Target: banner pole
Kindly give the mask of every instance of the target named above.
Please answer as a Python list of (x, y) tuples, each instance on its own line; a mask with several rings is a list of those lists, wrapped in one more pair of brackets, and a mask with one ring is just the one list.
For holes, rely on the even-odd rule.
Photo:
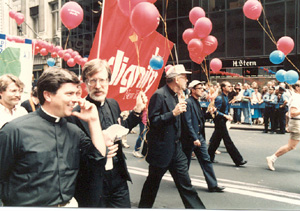
[(102, 35), (103, 23), (104, 17), (105, 1), (106, 0), (103, 0), (102, 6), (101, 19), (99, 34), (98, 46), (97, 57), (98, 58), (100, 58), (100, 56), (101, 43)]

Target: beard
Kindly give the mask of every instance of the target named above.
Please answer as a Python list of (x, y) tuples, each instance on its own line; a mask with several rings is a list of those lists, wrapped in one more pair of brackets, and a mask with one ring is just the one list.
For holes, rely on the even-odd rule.
[[(89, 95), (91, 98), (92, 99), (95, 101), (100, 102), (104, 102), (106, 97), (107, 93), (106, 91), (98, 90), (92, 90), (94, 91), (90, 91), (89, 94)], [(101, 95), (98, 95), (98, 93), (101, 93)]]

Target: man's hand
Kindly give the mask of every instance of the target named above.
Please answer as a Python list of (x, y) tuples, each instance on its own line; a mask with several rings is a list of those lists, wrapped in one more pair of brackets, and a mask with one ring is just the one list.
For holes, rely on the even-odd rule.
[(224, 115), (224, 116), (227, 120), (232, 121), (233, 119), (233, 117), (229, 115)]
[(140, 91), (136, 99), (136, 105), (133, 110), (137, 113), (141, 113), (146, 107), (148, 100), (148, 99), (144, 92), (142, 91)]
[(118, 145), (119, 144), (110, 143), (110, 145), (111, 146), (107, 145), (109, 152), (108, 150), (107, 158), (111, 158), (117, 155)]
[(195, 146), (200, 147), (201, 146), (201, 142), (199, 140), (195, 140), (194, 143)]
[(78, 106), (79, 105), (81, 109), (80, 113), (75, 111), (71, 113), (73, 114), (72, 115), (77, 117), (82, 120), (88, 122), (98, 121), (98, 112), (96, 106), (92, 103), (84, 99), (80, 99), (78, 102)]
[(176, 106), (173, 111), (172, 110), (174, 116), (177, 116), (184, 112), (186, 112), (187, 105), (186, 107), (187, 102), (183, 101), (179, 102)]

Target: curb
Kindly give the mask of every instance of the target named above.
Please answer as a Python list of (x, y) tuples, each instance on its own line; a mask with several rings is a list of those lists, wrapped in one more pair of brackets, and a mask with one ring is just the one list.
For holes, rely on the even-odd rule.
[[(264, 130), (264, 126), (262, 125), (255, 125), (241, 124), (237, 125), (239, 124), (231, 124), (230, 127), (230, 129), (245, 130), (253, 130), (262, 131)], [(206, 122), (205, 125), (205, 127), (210, 128), (214, 128), (214, 124), (212, 123)]]

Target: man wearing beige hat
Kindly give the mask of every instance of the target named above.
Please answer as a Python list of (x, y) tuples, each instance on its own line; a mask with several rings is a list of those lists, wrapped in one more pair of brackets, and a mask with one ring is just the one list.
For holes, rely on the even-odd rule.
[(203, 209), (205, 208), (196, 191), (193, 187), (188, 172), (187, 159), (181, 148), (181, 143), (179, 139), (181, 135), (181, 114), (186, 111), (186, 103), (183, 97), (183, 90), (185, 90), (187, 85), (187, 78), (186, 74), (191, 74), (191, 72), (186, 71), (183, 65), (175, 65), (168, 69), (166, 73), (166, 85), (156, 91), (151, 98), (148, 107), (148, 116), (150, 123), (150, 129), (147, 135), (148, 145), (148, 152), (146, 160), (149, 164), (149, 169), (148, 176), (143, 187), (139, 204), (139, 208), (151, 208), (153, 205), (158, 191), (161, 180), (165, 173), (169, 170), (172, 176), (184, 204), (185, 208), (194, 208)]
[(212, 118), (210, 114), (203, 112), (202, 108), (198, 100), (204, 90), (203, 83), (206, 83), (198, 80), (193, 80), (188, 87), (190, 90), (191, 96), (187, 100), (187, 111), (183, 115), (183, 127), (181, 139), (183, 152), (186, 154), (188, 161), (188, 166), (190, 165), (192, 152), (194, 152), (202, 169), (208, 188), (209, 192), (223, 192), (224, 188), (219, 186), (214, 172), (213, 165), (211, 161), (208, 153), (207, 148), (205, 137), (205, 118)]

